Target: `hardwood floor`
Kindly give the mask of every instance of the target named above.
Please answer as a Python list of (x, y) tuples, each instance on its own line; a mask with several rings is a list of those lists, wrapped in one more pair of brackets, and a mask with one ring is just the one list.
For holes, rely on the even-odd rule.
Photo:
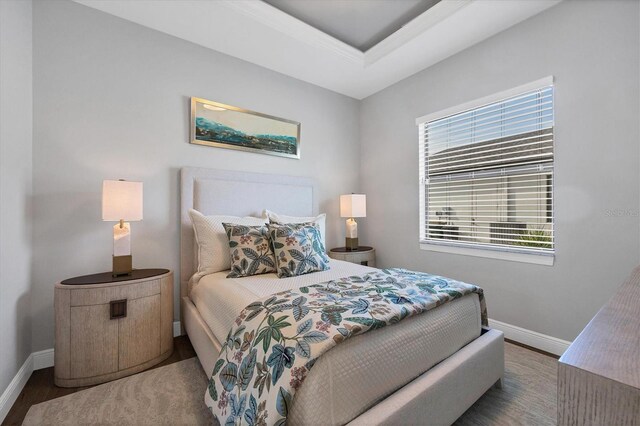
[(559, 356), (539, 349), (532, 347), (528, 345), (517, 342), (510, 339), (504, 338), (505, 342), (515, 345), (543, 355), (547, 356), (556, 360), (560, 358)]
[[(54, 385), (54, 368), (48, 368), (34, 371), (14, 404), (6, 417), (2, 423), (2, 426), (9, 425), (21, 425), (29, 409), (33, 405), (83, 390), (92, 387), (62, 388)], [(187, 336), (174, 337), (174, 352), (170, 357), (152, 368), (156, 368), (178, 362), (196, 356), (195, 352)]]

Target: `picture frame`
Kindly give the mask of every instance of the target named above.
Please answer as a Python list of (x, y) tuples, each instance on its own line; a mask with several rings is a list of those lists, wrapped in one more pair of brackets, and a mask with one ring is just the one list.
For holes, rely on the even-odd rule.
[(300, 158), (300, 122), (285, 119), (196, 97), (191, 97), (190, 143), (200, 145), (231, 149), (298, 159)]

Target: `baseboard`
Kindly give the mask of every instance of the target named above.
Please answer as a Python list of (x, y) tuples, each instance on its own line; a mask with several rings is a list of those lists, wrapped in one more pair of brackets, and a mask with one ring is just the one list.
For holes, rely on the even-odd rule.
[(30, 354), (0, 397), (0, 423), (2, 423), (30, 377), (33, 371), (33, 367), (34, 363), (33, 354)]
[(489, 326), (503, 332), (505, 337), (506, 338), (549, 353), (560, 356), (565, 352), (571, 343), (571, 342), (560, 339), (533, 331), (492, 319), (489, 319)]
[(54, 366), (54, 348), (48, 349), (32, 353), (31, 355), (33, 358), (33, 370), (37, 370)]

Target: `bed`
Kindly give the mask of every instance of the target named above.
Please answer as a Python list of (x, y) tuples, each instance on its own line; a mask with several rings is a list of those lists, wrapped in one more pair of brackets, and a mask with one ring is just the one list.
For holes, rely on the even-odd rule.
[[(336, 424), (451, 424), (487, 390), (495, 383), (500, 384), (504, 369), (503, 336), (499, 331), (481, 328), (478, 295), (471, 294), (398, 324), (349, 339), (332, 349), (320, 358), (295, 396), (288, 421), (292, 424), (313, 423)], [(371, 271), (369, 267), (332, 260), (330, 270), (281, 280), (270, 274), (227, 280), (225, 271), (207, 275), (194, 285), (189, 281), (195, 272), (194, 237), (188, 211), (193, 208), (206, 215), (221, 214), (240, 216), (259, 216), (264, 208), (294, 216), (310, 216), (318, 211), (314, 180), (307, 178), (184, 167), (181, 171), (181, 270), (180, 274), (181, 322), (193, 345), (205, 372), (210, 375), (224, 339), (238, 312), (249, 303), (275, 292)]]

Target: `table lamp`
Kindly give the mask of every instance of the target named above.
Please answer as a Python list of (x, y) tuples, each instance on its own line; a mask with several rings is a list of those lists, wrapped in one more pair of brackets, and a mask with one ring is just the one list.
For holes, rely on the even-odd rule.
[(340, 196), (340, 215), (344, 218), (348, 218), (346, 221), (346, 243), (345, 245), (347, 250), (357, 250), (358, 248), (357, 223), (354, 218), (359, 217), (366, 217), (366, 195), (362, 194), (349, 194)]
[(103, 180), (102, 203), (102, 217), (103, 221), (115, 221), (120, 222), (113, 227), (113, 276), (131, 275), (132, 270), (132, 261), (130, 239), (130, 225), (127, 221), (138, 221), (143, 219), (143, 183), (120, 180)]

